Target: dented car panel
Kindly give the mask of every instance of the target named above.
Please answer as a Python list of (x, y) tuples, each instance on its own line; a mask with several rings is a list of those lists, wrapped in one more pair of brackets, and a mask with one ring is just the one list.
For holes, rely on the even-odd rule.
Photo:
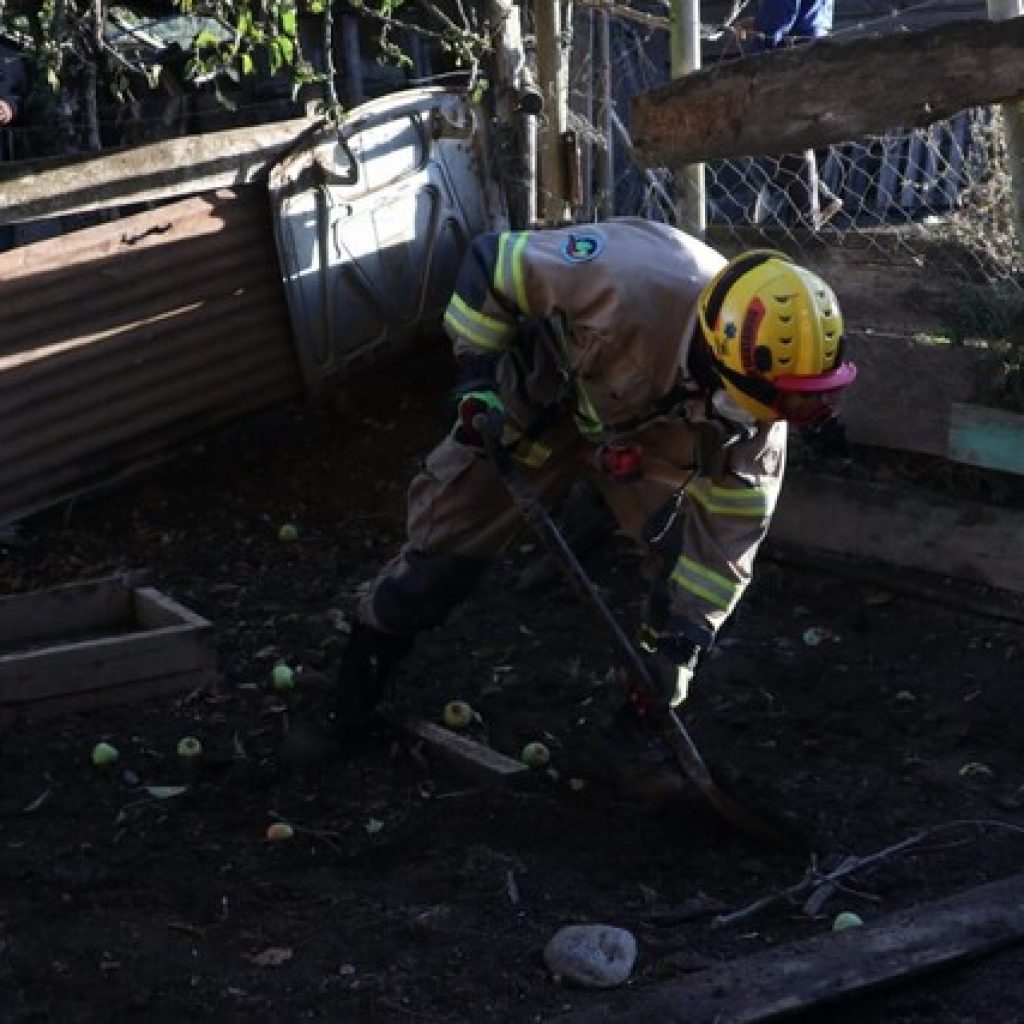
[(340, 127), (326, 126), (310, 134), (271, 170), (269, 185), (279, 257), (298, 358), (309, 394), (322, 394), (361, 365), (377, 361), (437, 334), (443, 310), (453, 287), (461, 256), (473, 235), (508, 225), (505, 206), (490, 171), (483, 117), (464, 91), (433, 88), (388, 96), (357, 108)]

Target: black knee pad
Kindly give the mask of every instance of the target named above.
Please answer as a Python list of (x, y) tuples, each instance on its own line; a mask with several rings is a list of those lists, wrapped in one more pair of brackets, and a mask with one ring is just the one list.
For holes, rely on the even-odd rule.
[(486, 564), (484, 559), (458, 554), (429, 554), (411, 552), (406, 555), (404, 571), (398, 575), (386, 578), (380, 585), (373, 599), (373, 614), (382, 626), (397, 633), (409, 635), (441, 624), (452, 610), (467, 597), (476, 584)]

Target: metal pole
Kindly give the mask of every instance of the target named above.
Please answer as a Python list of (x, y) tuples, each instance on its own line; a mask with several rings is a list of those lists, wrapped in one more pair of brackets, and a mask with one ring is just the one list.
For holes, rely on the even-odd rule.
[(579, 131), (580, 178), (582, 185), (578, 216), (583, 221), (593, 221), (593, 189), (592, 180), (593, 150), (592, 135), (594, 115), (593, 93), (594, 75), (593, 61), (594, 53), (593, 26), (594, 12), (590, 9), (579, 9), (575, 10), (570, 65), (570, 111), (576, 114), (583, 127)]
[(611, 60), (610, 43), (610, 20), (608, 12), (596, 10), (595, 53), (596, 77), (596, 126), (603, 140), (603, 148), (597, 151), (594, 170), (595, 186), (595, 219), (604, 219), (615, 215), (614, 193), (615, 186), (614, 173), (614, 141), (612, 130)]
[[(1015, 226), (1018, 248), (1024, 249), (1024, 101), (1002, 103), (1000, 107), (1003, 117), (1007, 154), (1010, 169), (1015, 217)], [(987, 8), (990, 21), (1000, 21), (1015, 18), (1024, 14), (1024, 0), (987, 0)]]
[[(671, 75), (674, 80), (701, 67), (699, 0), (672, 0), (670, 28), (671, 44)], [(706, 198), (703, 163), (675, 169), (680, 187), (677, 215), (679, 225), (691, 233), (703, 238), (706, 232)]]
[(565, 77), (562, 70), (561, 27), (561, 5), (559, 0), (539, 0), (535, 12), (537, 51), (538, 83), (544, 97), (544, 116), (539, 141), (542, 197), (539, 205), (543, 222), (549, 227), (565, 221), (567, 214), (562, 154), (562, 139), (565, 128)]

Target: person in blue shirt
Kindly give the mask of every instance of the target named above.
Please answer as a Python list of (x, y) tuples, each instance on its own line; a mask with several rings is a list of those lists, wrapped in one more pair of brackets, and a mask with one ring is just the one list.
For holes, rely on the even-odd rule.
[[(737, 28), (743, 51), (747, 53), (778, 49), (812, 41), (829, 34), (833, 26), (834, 0), (759, 0), (755, 14), (738, 23)], [(776, 160), (767, 161), (770, 171), (766, 168), (769, 181), (785, 193), (798, 218), (815, 231), (842, 210), (842, 201), (821, 181), (818, 171), (818, 157), (812, 148), (801, 153), (785, 155)], [(764, 217), (755, 213), (755, 221), (760, 222)]]
[(758, 49), (773, 49), (824, 36), (831, 32), (833, 21), (833, 0), (761, 0), (753, 17), (749, 21), (749, 39)]

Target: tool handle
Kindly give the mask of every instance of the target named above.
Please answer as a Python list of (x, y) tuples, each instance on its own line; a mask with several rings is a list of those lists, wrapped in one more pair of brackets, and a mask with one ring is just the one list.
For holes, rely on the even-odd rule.
[(647, 693), (655, 693), (655, 688), (648, 669), (641, 656), (622, 628), (571, 549), (530, 486), (516, 466), (510, 452), (501, 445), (501, 436), (504, 420), (498, 413), (478, 413), (472, 423), (484, 440), (487, 452), (512, 495), (521, 513), (527, 521), (557, 553), (561, 563), (574, 586), (600, 616), (610, 632), (629, 667)]

